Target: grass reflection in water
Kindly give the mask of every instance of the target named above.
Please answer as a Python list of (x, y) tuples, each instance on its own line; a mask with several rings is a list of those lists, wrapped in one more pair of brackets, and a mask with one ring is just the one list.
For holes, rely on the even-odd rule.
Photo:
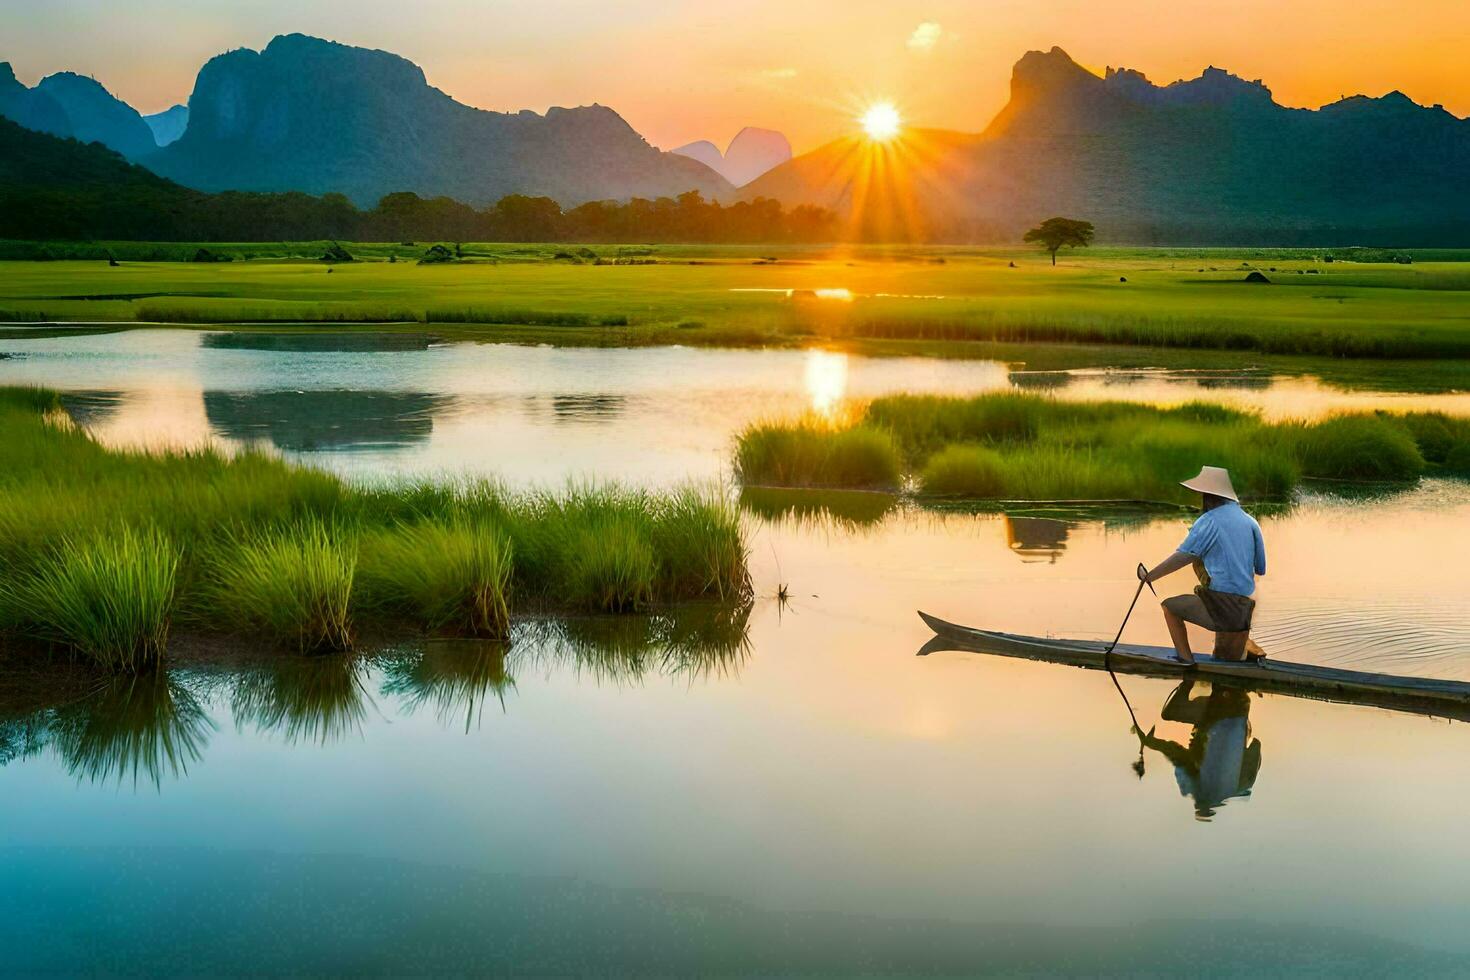
[(383, 665), (384, 677), (382, 693), (398, 698), (405, 711), (411, 713), (422, 707), (431, 707), (440, 723), (448, 726), (462, 714), (466, 733), (481, 721), (486, 700), (493, 695), (504, 711), (506, 693), (515, 688), (515, 680), (507, 671), (509, 644), (500, 641), (465, 639), (429, 639), (422, 644), (422, 652), (390, 656)]
[[(52, 749), (67, 772), (81, 781), (96, 783), (131, 781), (135, 788), (141, 780), (158, 788), (166, 778), (182, 778), (201, 757), (216, 727), (200, 699), (180, 679), (159, 673), (109, 677), (94, 682), (90, 691), (77, 698), (77, 685), (86, 681), (63, 668), (63, 677), (31, 676), (32, 690), (14, 691), (0, 703), (0, 765), (16, 762)], [(49, 697), (44, 693), (49, 681), (54, 693)]]
[(214, 718), (228, 708), (238, 730), (278, 736), (288, 745), (325, 745), (362, 735), (375, 712), (411, 714), (426, 707), (442, 725), (470, 731), (482, 724), (484, 706), (492, 697), (505, 711), (519, 675), (568, 672), (584, 682), (625, 686), (656, 677), (688, 682), (737, 674), (750, 655), (748, 635), (749, 603), (733, 606), (710, 601), (647, 615), (532, 620), (518, 625), (510, 642), (435, 637), (364, 654), (270, 655), (241, 662), (193, 661), (186, 667), (116, 676), (68, 660), (22, 666), (10, 660), (0, 676), (0, 766), (18, 764), (52, 750), (69, 773), (86, 782), (143, 781), (158, 787), (166, 780), (184, 778), (202, 758), (217, 728)]

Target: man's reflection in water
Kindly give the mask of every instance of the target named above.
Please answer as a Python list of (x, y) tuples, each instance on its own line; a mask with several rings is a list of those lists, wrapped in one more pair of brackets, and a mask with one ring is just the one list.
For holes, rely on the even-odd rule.
[(1249, 721), (1250, 693), (1237, 689), (1215, 686), (1207, 696), (1191, 697), (1194, 681), (1187, 678), (1169, 697), (1160, 713), (1163, 720), (1187, 723), (1193, 726), (1188, 745), (1155, 736), (1153, 729), (1141, 737), (1142, 746), (1161, 752), (1173, 765), (1181, 794), (1194, 799), (1196, 819), (1210, 820), (1216, 809), (1230, 798), (1249, 796), (1261, 764), (1261, 742), (1252, 738)]

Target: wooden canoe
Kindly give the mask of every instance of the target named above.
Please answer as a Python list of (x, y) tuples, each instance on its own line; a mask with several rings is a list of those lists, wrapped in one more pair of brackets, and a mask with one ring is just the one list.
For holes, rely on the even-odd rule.
[(920, 611), (919, 616), (937, 635), (921, 648), (919, 656), (952, 650), (991, 654), (1098, 669), (1111, 668), (1115, 673), (1180, 678), (1189, 673), (1208, 681), (1303, 698), (1364, 705), (1470, 721), (1470, 682), (1432, 679), (1340, 669), (1267, 659), (1261, 663), (1225, 661), (1198, 654), (1193, 669), (1176, 661), (1172, 648), (1120, 643), (1105, 660), (1107, 642), (1027, 636), (961, 626)]

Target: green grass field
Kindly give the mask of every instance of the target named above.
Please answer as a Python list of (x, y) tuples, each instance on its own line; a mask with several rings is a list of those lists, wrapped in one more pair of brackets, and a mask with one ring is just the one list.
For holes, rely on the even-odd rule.
[[(643, 264), (598, 264), (575, 248), (550, 245), (466, 245), (464, 262), (421, 266), (410, 260), (422, 246), (349, 245), (363, 261), (330, 266), (308, 258), (320, 245), (211, 246), (242, 257), (226, 264), (130, 260), (129, 254), (175, 255), (193, 246), (118, 245), (121, 265), (78, 260), (0, 262), (0, 320), (307, 324), (429, 324), (442, 335), (584, 343), (799, 344), (822, 342), (933, 353), (954, 350), (985, 356), (986, 345), (1105, 345), (1109, 351), (1144, 346), (1236, 359), (1266, 356), (1438, 360), (1470, 357), (1470, 266), (1459, 253), (1418, 253), (1414, 265), (1326, 261), (1322, 252), (1283, 250), (1090, 250), (1064, 256), (1054, 269), (1043, 255), (1021, 250), (683, 246), (593, 246), (597, 260)], [(1273, 280), (1269, 286), (1242, 282), (1253, 269)], [(0, 254), (27, 254), (15, 242)]]

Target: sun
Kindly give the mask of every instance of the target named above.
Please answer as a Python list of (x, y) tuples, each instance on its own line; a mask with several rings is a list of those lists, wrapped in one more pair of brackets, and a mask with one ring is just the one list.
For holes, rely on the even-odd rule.
[(879, 102), (868, 107), (860, 117), (859, 121), (868, 138), (877, 141), (886, 141), (897, 135), (901, 127), (901, 119), (897, 108), (890, 102)]

